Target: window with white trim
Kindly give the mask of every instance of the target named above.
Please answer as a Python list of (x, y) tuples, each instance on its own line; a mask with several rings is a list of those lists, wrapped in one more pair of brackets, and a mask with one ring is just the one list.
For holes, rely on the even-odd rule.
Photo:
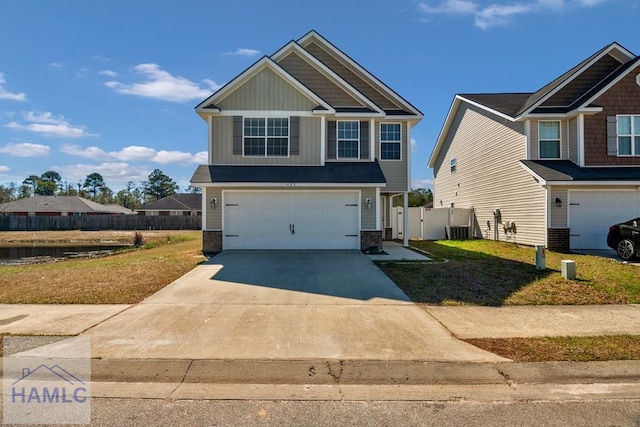
[(287, 157), (289, 154), (289, 118), (254, 118), (244, 117), (243, 156), (273, 157)]
[(380, 158), (383, 160), (401, 160), (401, 127), (400, 123), (380, 123)]
[(342, 159), (359, 159), (359, 136), (360, 125), (359, 121), (337, 121), (337, 158)]
[(560, 144), (561, 140), (560, 121), (540, 121), (538, 124), (539, 135), (538, 133), (539, 147), (539, 158), (560, 159)]
[(454, 158), (450, 160), (450, 169), (451, 173), (455, 173), (457, 168), (457, 160), (458, 159)]
[(640, 115), (619, 115), (617, 118), (617, 136), (618, 156), (640, 156)]

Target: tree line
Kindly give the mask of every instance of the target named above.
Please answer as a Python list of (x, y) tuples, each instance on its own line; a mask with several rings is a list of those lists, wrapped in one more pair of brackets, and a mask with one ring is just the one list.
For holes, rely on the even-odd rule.
[[(12, 182), (6, 185), (0, 185), (0, 204), (23, 198), (35, 196), (78, 196), (89, 199), (102, 204), (114, 203), (130, 209), (136, 209), (143, 205), (168, 196), (178, 193), (180, 189), (179, 185), (171, 178), (157, 168), (149, 175), (147, 180), (136, 183), (129, 181), (124, 188), (115, 193), (106, 184), (102, 175), (96, 172), (87, 175), (84, 181), (73, 183), (63, 179), (57, 171), (47, 171), (40, 175), (30, 175), (20, 184)], [(199, 193), (201, 189), (189, 186), (183, 191), (194, 193)]]

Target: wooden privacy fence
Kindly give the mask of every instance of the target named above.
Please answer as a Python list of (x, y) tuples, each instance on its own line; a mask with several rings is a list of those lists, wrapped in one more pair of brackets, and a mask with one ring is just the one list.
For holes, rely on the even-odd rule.
[(131, 215), (84, 215), (82, 216), (0, 216), (0, 231), (38, 231), (61, 230), (201, 230), (202, 216), (153, 216)]

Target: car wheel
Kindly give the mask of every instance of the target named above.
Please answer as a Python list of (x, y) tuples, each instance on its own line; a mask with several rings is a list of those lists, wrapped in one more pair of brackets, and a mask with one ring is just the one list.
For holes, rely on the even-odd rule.
[(623, 239), (618, 243), (617, 248), (617, 252), (618, 256), (624, 260), (629, 260), (635, 256), (636, 248), (634, 242), (628, 239)]

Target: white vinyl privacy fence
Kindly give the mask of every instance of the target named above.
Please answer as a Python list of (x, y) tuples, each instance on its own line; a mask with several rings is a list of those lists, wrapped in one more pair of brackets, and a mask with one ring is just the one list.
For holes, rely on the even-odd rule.
[[(444, 208), (430, 209), (419, 207), (410, 207), (408, 210), (409, 238), (414, 238), (426, 240), (438, 240), (447, 238), (447, 227), (449, 227), (449, 238), (456, 237), (456, 227), (469, 227), (469, 236), (471, 236), (472, 216), (473, 209), (455, 208)], [(403, 221), (404, 209), (401, 207), (393, 207), (390, 220), (393, 233), (393, 239), (400, 239), (404, 238)]]

